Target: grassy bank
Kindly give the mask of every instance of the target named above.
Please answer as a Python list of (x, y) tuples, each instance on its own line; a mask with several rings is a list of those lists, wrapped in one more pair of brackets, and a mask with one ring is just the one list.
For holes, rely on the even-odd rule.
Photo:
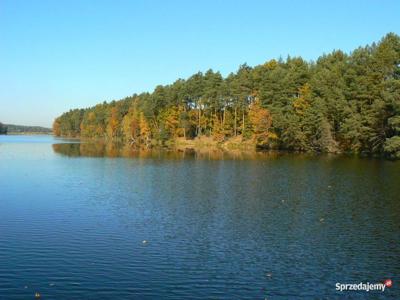
[(188, 140), (183, 138), (178, 138), (169, 142), (170, 146), (172, 146), (178, 149), (189, 148), (197, 149), (212, 148), (220, 149), (225, 150), (243, 150), (247, 151), (251, 150), (256, 151), (256, 145), (253, 141), (249, 140), (243, 140), (241, 136), (231, 138), (220, 142), (215, 140), (210, 137), (203, 136)]

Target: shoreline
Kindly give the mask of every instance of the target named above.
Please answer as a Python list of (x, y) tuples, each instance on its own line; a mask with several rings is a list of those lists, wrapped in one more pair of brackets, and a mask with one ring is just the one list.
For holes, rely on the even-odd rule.
[(119, 148), (126, 152), (150, 152), (154, 151), (177, 152), (195, 152), (200, 154), (213, 153), (221, 153), (237, 155), (240, 154), (253, 155), (263, 153), (267, 153), (275, 155), (307, 155), (316, 156), (321, 155), (353, 157), (372, 159), (381, 159), (391, 161), (397, 161), (383, 155), (366, 153), (344, 152), (331, 152), (305, 151), (282, 149), (258, 148), (254, 142), (250, 140), (243, 141), (240, 136), (221, 142), (216, 141), (209, 137), (203, 137), (192, 139), (179, 138), (167, 141), (163, 144), (159, 141), (153, 139), (149, 147), (142, 144), (131, 144), (119, 139), (110, 140), (105, 138), (90, 138), (68, 137), (55, 137), (57, 138), (78, 141), (86, 147), (97, 146), (115, 150)]
[(41, 135), (50, 136), (54, 136), (54, 134), (52, 133), (36, 132), (8, 132), (7, 134), (3, 134), (1, 135), (8, 136), (14, 136), (19, 135), (17, 136), (26, 135)]

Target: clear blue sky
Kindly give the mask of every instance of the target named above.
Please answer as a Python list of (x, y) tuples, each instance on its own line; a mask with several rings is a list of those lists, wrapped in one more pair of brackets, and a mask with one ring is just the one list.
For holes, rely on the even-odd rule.
[(30, 125), (50, 126), (57, 115), (71, 108), (91, 106), (99, 102), (122, 98), (136, 92), (151, 91), (158, 84), (168, 84), (179, 78), (186, 78), (195, 72), (210, 69), (219, 70), (224, 75), (236, 70), (239, 64), (246, 62), (252, 66), (280, 56), (301, 56), (309, 60), (336, 49), (350, 51), (356, 47), (377, 41), (388, 32), (400, 33), (400, 1), (349, 1), (215, 1), (189, 1), (136, 1), (44, 0), (34, 1), (0, 0), (0, 122)]

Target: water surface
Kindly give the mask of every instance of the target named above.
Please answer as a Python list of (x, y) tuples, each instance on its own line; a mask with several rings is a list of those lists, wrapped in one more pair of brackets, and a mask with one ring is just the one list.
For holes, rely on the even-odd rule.
[[(34, 292), (40, 292), (43, 299), (345, 299), (399, 299), (400, 249), (400, 163), (383, 160), (328, 156), (201, 152), (138, 151), (131, 148), (78, 143), (45, 136), (22, 137), (0, 136), (0, 299), (34, 299)], [(394, 281), (394, 286), (383, 293), (352, 292), (340, 293), (335, 290), (335, 283), (379, 282), (389, 277)]]

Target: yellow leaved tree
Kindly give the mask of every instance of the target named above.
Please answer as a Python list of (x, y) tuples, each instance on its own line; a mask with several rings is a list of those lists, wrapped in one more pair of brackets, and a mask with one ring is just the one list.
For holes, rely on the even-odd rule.
[(260, 102), (257, 98), (250, 106), (249, 111), (249, 118), (251, 125), (253, 138), (257, 145), (262, 147), (267, 145), (270, 137), (274, 138), (276, 136), (269, 132), (270, 128), (272, 124), (272, 118), (270, 112), (266, 109), (261, 106)]

